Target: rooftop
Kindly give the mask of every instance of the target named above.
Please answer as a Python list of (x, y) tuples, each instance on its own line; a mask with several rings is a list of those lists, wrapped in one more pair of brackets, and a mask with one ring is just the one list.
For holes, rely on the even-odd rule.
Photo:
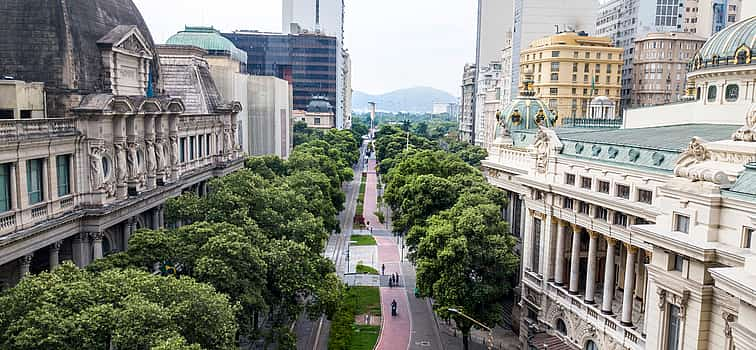
[(237, 47), (228, 39), (221, 35), (221, 33), (212, 27), (195, 27), (187, 26), (184, 31), (179, 32), (170, 37), (165, 43), (169, 45), (192, 45), (206, 50), (210, 55), (221, 56), (228, 56), (237, 61), (247, 63), (247, 53)]

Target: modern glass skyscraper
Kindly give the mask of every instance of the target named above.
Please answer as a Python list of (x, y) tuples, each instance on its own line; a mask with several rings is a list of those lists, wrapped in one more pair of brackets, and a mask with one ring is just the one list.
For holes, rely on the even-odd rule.
[(292, 34), (268, 33), (253, 31), (238, 31), (231, 33), (222, 34), (247, 53), (247, 73), (254, 75), (274, 76), (289, 81), (293, 86), (293, 109), (305, 110), (311, 99), (315, 96), (324, 96), (332, 105), (336, 106), (338, 86), (337, 81), (337, 58), (339, 56), (336, 37), (311, 34)]

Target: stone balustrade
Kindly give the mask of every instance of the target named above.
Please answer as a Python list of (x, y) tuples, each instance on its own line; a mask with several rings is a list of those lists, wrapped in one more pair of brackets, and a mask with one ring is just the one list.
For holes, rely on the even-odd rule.
[(18, 140), (32, 138), (43, 138), (55, 135), (65, 136), (76, 135), (78, 132), (76, 128), (76, 124), (74, 119), (28, 119), (24, 120), (0, 120), (0, 139), (7, 140)]

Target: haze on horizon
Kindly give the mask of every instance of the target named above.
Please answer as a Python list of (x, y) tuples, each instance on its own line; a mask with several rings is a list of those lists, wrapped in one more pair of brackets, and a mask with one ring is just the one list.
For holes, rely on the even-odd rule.
[[(370, 1), (345, 0), (345, 45), (352, 58), (352, 89), (375, 95), (411, 87), (426, 86), (442, 90), (459, 97), (463, 67), (466, 62), (474, 62), (475, 52), (477, 1), (471, 0), (392, 0)], [(133, 0), (140, 10), (156, 42), (161, 43), (187, 25), (212, 26), (222, 31), (245, 29), (275, 32), (281, 32), (281, 0), (216, 0), (211, 2), (198, 0)]]

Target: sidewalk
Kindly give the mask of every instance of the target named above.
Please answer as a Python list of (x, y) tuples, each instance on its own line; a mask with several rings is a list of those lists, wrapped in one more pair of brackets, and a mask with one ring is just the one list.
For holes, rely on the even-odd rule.
[[(383, 319), (380, 336), (375, 350), (390, 350), (407, 349), (409, 344), (410, 337), (411, 319), (411, 313), (407, 294), (407, 290), (403, 287), (404, 283), (401, 283), (402, 287), (380, 287), (380, 293)], [(388, 237), (376, 237), (379, 261), (386, 267), (385, 272), (387, 276), (396, 273), (400, 273), (400, 280), (402, 279), (399, 258), (399, 251), (394, 240)], [(391, 316), (391, 302), (395, 300), (397, 303), (398, 316)]]

